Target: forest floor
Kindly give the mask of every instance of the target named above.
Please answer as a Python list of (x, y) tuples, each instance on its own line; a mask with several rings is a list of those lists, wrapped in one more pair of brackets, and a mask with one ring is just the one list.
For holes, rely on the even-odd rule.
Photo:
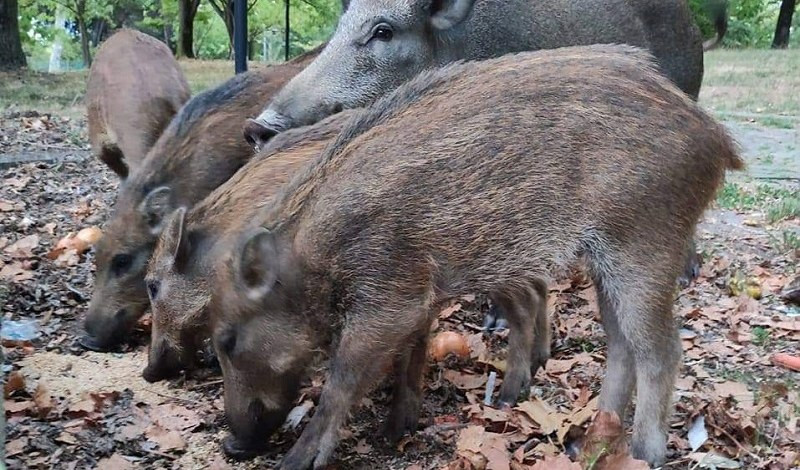
[[(114, 201), (117, 177), (89, 155), (82, 97), (85, 73), (54, 75), (27, 73), (0, 76), (0, 312), (3, 322), (7, 467), (12, 469), (245, 468), (273, 467), (303, 426), (273, 435), (270, 453), (246, 464), (224, 460), (219, 445), (225, 433), (221, 379), (217, 372), (150, 385), (140, 377), (146, 361), (147, 321), (143, 322), (128, 344), (115, 353), (102, 354), (84, 351), (76, 341), (92, 290), (93, 251), (69, 258), (48, 256), (56, 244), (71, 232), (103, 224)], [(683, 364), (675, 392), (666, 468), (790, 469), (800, 467), (800, 373), (772, 361), (777, 353), (800, 354), (800, 306), (783, 299), (797, 275), (800, 248), (800, 51), (720, 51), (707, 54), (706, 79), (700, 102), (728, 125), (743, 147), (749, 170), (731, 175), (697, 230), (704, 263), (698, 281), (676, 294), (675, 312), (684, 348)], [(390, 396), (386, 382), (364, 398), (345, 428), (331, 468), (454, 469), (639, 469), (641, 464), (617, 455), (600, 455), (598, 462), (574, 463), (567, 458), (594, 413), (605, 364), (605, 338), (599, 323), (594, 289), (578, 271), (552, 285), (549, 306), (553, 316), (553, 359), (534, 377), (531, 398), (512, 410), (498, 410), (482, 404), (491, 372), (503, 378), (506, 334), (485, 334), (480, 327), (487, 304), (479, 297), (462, 298), (440, 314), (438, 329), (457, 332), (470, 348), (464, 356), (429, 362), (420, 432), (391, 445), (379, 436)], [(195, 93), (224, 79), (233, 68), (229, 62), (188, 62), (184, 65)], [(325, 371), (313, 373), (296, 408), (311, 415)], [(12, 332), (31, 325), (37, 332), (33, 340), (13, 339)]]

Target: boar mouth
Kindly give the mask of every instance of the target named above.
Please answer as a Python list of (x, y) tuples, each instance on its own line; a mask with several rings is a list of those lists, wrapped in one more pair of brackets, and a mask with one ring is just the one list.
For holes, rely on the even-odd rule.
[(255, 441), (243, 442), (238, 440), (233, 434), (229, 434), (223, 441), (223, 452), (229, 457), (236, 460), (250, 460), (265, 452), (267, 448), (266, 442), (259, 442)]
[(87, 333), (78, 338), (78, 342), (81, 346), (88, 350), (99, 352), (108, 352), (112, 349), (119, 344), (119, 341), (113, 339), (109, 341), (110, 340), (103, 341), (94, 336)]

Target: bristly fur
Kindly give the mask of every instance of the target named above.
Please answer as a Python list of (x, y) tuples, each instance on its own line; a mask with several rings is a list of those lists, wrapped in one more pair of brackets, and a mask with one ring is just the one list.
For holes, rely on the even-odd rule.
[(680, 341), (671, 313), (675, 282), (697, 222), (724, 179), (725, 172), (743, 166), (734, 143), (724, 128), (657, 71), (649, 55), (628, 46), (599, 45), (511, 55), (480, 62), (465, 62), (423, 74), (350, 120), (333, 145), (294, 177), (254, 220), (268, 229), (269, 238), (240, 238), (221, 249), (214, 263), (211, 304), (212, 327), (225, 378), (226, 412), (234, 440), (244, 446), (278, 426), (293, 402), (299, 376), (328, 338), (339, 338), (333, 348), (329, 376), (315, 415), (281, 465), (285, 470), (324, 466), (336, 447), (337, 432), (361, 394), (380, 378), (386, 365), (394, 361), (398, 378), (387, 430), (391, 436), (414, 428), (418, 421), (422, 375), (428, 331), (442, 301), (468, 293), (485, 292), (506, 311), (510, 325), (508, 366), (498, 400), (511, 405), (549, 354), (546, 278), (577, 259), (585, 259), (597, 290), (603, 324), (609, 339), (608, 373), (600, 396), (600, 408), (623, 416), (635, 384), (637, 397), (632, 449), (634, 456), (657, 466), (664, 461), (670, 400), (680, 359)]

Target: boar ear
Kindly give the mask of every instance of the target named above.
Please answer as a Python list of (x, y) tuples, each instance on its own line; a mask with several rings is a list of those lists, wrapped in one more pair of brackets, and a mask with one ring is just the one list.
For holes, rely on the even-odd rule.
[(458, 25), (468, 17), (472, 10), (475, 0), (431, 0), (430, 7), (430, 21), (432, 26), (438, 30), (446, 30)]
[(346, 11), (349, 6), (350, 0), (342, 0), (341, 3), (342, 8), (341, 11), (343, 13)]
[(265, 228), (260, 227), (247, 234), (241, 248), (236, 269), (239, 283), (246, 291), (249, 298), (253, 300), (259, 300), (271, 290), (277, 279), (278, 271), (278, 260), (276, 243), (273, 234)]
[(161, 236), (161, 242), (164, 248), (164, 251), (172, 256), (172, 260), (175, 267), (178, 271), (182, 270), (188, 260), (191, 247), (188, 237), (188, 233), (185, 229), (185, 220), (186, 208), (180, 207), (171, 214), (168, 219), (164, 230)]
[(140, 205), (139, 210), (145, 218), (152, 234), (158, 235), (163, 228), (163, 224), (167, 215), (170, 211), (172, 207), (171, 194), (171, 188), (164, 186), (152, 190), (151, 192), (147, 194)]

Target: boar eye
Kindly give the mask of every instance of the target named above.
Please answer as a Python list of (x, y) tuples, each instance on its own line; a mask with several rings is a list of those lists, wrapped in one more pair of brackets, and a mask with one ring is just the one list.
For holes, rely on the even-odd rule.
[(117, 276), (121, 275), (128, 271), (132, 264), (133, 258), (130, 254), (117, 254), (112, 258), (111, 265), (111, 269), (113, 273)]
[(379, 24), (374, 28), (371, 39), (387, 42), (391, 41), (393, 37), (393, 31), (389, 25), (385, 24)]
[(154, 300), (158, 294), (160, 285), (160, 282), (156, 280), (148, 280), (147, 283), (146, 282), (148, 294), (151, 300)]

